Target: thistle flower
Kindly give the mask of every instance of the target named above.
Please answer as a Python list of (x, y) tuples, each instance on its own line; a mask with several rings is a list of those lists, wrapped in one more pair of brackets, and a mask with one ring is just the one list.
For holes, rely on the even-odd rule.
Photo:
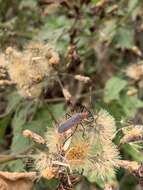
[(36, 170), (38, 170), (40, 177), (45, 177), (43, 178), (51, 179), (56, 176), (57, 172), (57, 167), (53, 166), (50, 156), (49, 156), (45, 153), (43, 152), (41, 152), (34, 157), (35, 161), (34, 163)]
[[(84, 175), (88, 177), (89, 175), (91, 176), (100, 177), (104, 179), (108, 178), (108, 175), (114, 175), (115, 173), (115, 169), (117, 166), (118, 161), (120, 157), (119, 158), (119, 154), (116, 144), (115, 146), (109, 137), (109, 139), (101, 137), (95, 138), (99, 135), (102, 135), (102, 133), (97, 133), (97, 130), (93, 130), (88, 133), (85, 140), (84, 138), (83, 140), (81, 132), (77, 132), (75, 136), (73, 138), (70, 146), (65, 155), (66, 159), (70, 166), (72, 170), (82, 171), (81, 170), (83, 167), (84, 171)], [(109, 133), (104, 133), (108, 135), (105, 137), (109, 136)], [(107, 116), (109, 120), (109, 115), (107, 115)], [(110, 134), (113, 135), (113, 133)]]
[(75, 137), (69, 148), (65, 154), (65, 157), (71, 168), (72, 169), (80, 170), (85, 167), (85, 166), (88, 162), (88, 157), (90, 152), (90, 148), (89, 143), (88, 141), (79, 137)]
[[(85, 138), (83, 138), (83, 132), (80, 130), (76, 130), (71, 137), (72, 129), (68, 130), (62, 133), (58, 133), (58, 130), (53, 128), (48, 128), (48, 129), (45, 135), (45, 142), (49, 149), (49, 153), (43, 153), (36, 158), (36, 167), (40, 174), (46, 178), (58, 176), (61, 172), (65, 175), (67, 171), (70, 171), (70, 174), (84, 170), (84, 175), (89, 178), (94, 176), (94, 178), (99, 177), (107, 180), (109, 175), (114, 175), (116, 166), (118, 168), (118, 162), (120, 158), (117, 146), (112, 142), (112, 138), (114, 134), (115, 130), (115, 122), (112, 116), (105, 110), (101, 110), (94, 121), (93, 127), (86, 131)], [(66, 149), (65, 147), (66, 144)]]
[(97, 137), (99, 140), (99, 137), (101, 141), (105, 139), (112, 140), (113, 137), (115, 133), (116, 129), (115, 121), (113, 117), (105, 110), (101, 109), (97, 115), (96, 117), (95, 115), (96, 121), (95, 123), (94, 123), (96, 131)]
[(49, 149), (50, 154), (51, 152), (55, 152), (57, 149), (58, 148), (62, 147), (61, 146), (61, 143), (63, 143), (62, 135), (59, 134), (56, 129), (52, 128), (48, 128), (47, 133), (46, 131), (45, 138), (46, 144)]
[(36, 153), (35, 160), (35, 168), (39, 171), (41, 171), (47, 168), (44, 168), (48, 165), (46, 164), (49, 163), (49, 159), (46, 153), (42, 152), (41, 152), (37, 154)]
[(58, 133), (57, 129), (53, 128), (48, 128), (47, 133), (46, 131), (45, 138), (46, 144), (48, 148), (50, 153), (51, 153), (59, 151), (64, 151), (68, 149), (71, 139), (72, 138), (68, 138), (71, 136), (71, 131), (61, 134), (62, 133)]
[(91, 168), (87, 169), (86, 173), (89, 173), (90, 171), (91, 176), (98, 176), (104, 179), (107, 178), (108, 178), (109, 173), (110, 175), (114, 175), (115, 172), (114, 171), (117, 166), (118, 160), (120, 159), (118, 149), (116, 145), (112, 142), (112, 139), (115, 133), (116, 127), (114, 118), (106, 111), (102, 109), (99, 112), (95, 117), (95, 122), (93, 128), (89, 133), (88, 138), (89, 138), (90, 146), (90, 155), (89, 159), (92, 164), (90, 164)]
[(98, 146), (101, 147), (96, 150), (96, 154), (93, 154), (91, 157), (91, 161), (93, 164), (94, 162), (93, 167), (90, 172), (91, 172), (91, 175), (97, 176), (103, 179), (108, 179), (108, 176), (114, 176), (115, 174), (115, 169), (118, 165), (117, 164), (120, 157), (119, 158), (119, 153), (117, 147), (109, 140), (110, 141), (105, 141), (105, 143), (104, 144), (96, 145), (97, 148)]
[[(11, 80), (15, 83), (19, 93), (23, 96), (26, 97), (30, 97), (34, 98), (40, 96), (41, 93), (45, 85), (47, 85), (47, 81), (48, 83), (54, 74), (55, 74), (54, 70), (55, 69), (51, 66), (59, 63), (59, 58), (58, 53), (52, 48), (48, 46), (50, 45), (45, 45), (42, 43), (32, 43), (22, 52), (18, 51), (15, 49), (10, 47), (6, 49), (7, 61), (7, 69)], [(46, 80), (46, 83), (43, 82)]]
[(52, 179), (52, 178), (56, 177), (57, 171), (57, 169), (51, 166), (48, 166), (47, 168), (41, 171), (41, 176), (48, 179)]

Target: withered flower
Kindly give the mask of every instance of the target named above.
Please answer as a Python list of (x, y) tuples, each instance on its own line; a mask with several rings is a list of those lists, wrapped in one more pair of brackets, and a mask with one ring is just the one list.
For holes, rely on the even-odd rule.
[(6, 52), (7, 60), (7, 68), (10, 79), (15, 83), (18, 91), (21, 96), (34, 98), (39, 97), (45, 85), (47, 85), (55, 73), (53, 66), (53, 65), (58, 64), (59, 64), (59, 56), (57, 52), (51, 47), (49, 45), (38, 42), (36, 43), (37, 42), (29, 44), (25, 50), (21, 52), (11, 47), (7, 48)]

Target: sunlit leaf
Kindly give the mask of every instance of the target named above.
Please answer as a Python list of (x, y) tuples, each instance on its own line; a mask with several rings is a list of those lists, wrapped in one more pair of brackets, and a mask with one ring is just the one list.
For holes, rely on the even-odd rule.
[(105, 102), (109, 102), (113, 100), (119, 99), (120, 92), (122, 91), (127, 84), (128, 83), (124, 80), (117, 77), (113, 77), (107, 81), (104, 91), (104, 98)]
[(118, 31), (114, 39), (117, 47), (124, 49), (131, 49), (134, 45), (134, 32), (132, 28), (120, 27), (118, 30)]
[(143, 101), (139, 100), (137, 96), (128, 96), (126, 95), (121, 98), (121, 102), (120, 102), (124, 110), (124, 111), (128, 117), (134, 117), (134, 116), (136, 113), (137, 109), (143, 107)]

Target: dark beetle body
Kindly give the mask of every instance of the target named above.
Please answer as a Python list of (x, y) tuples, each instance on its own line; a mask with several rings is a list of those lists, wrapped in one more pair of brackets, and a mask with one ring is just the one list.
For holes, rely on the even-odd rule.
[(81, 123), (84, 118), (85, 120), (88, 116), (88, 113), (86, 112), (82, 112), (84, 113), (77, 113), (70, 118), (64, 123), (59, 126), (58, 131), (60, 133), (62, 133), (66, 131), (74, 126), (75, 126)]

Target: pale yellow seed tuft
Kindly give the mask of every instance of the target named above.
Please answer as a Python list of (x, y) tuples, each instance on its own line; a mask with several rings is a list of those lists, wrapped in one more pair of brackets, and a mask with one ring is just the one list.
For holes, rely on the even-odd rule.
[(116, 130), (115, 120), (114, 119), (107, 111), (102, 109), (103, 110), (100, 110), (97, 116), (96, 121), (96, 128), (98, 132), (99, 134), (100, 132), (100, 137), (103, 138), (108, 139), (112, 139)]
[(59, 133), (58, 132), (56, 129), (52, 128), (48, 128), (47, 133), (46, 131), (45, 138), (46, 144), (49, 149), (49, 151), (50, 153), (55, 152), (56, 152), (62, 148), (63, 143), (65, 140), (64, 136)]
[(131, 78), (135, 80), (140, 80), (143, 75), (143, 64), (142, 63), (140, 64), (134, 64), (129, 66), (126, 71), (126, 75)]

